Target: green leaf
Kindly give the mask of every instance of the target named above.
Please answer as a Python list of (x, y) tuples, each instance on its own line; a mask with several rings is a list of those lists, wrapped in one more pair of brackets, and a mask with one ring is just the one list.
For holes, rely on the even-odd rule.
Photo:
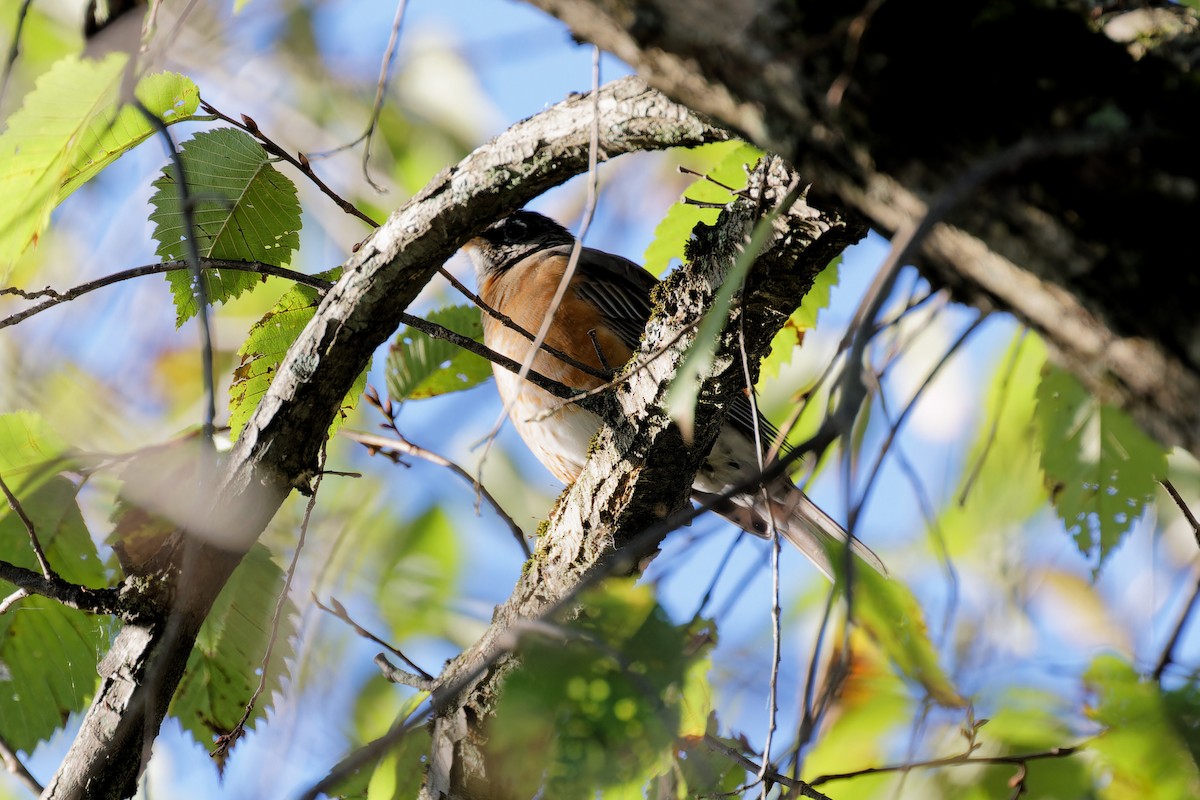
[[(69, 713), (84, 710), (97, 688), (97, 661), (109, 644), (111, 632), (106, 619), (65, 607), (44, 597), (27, 597), (0, 616), (0, 736), (15, 749), (27, 753), (63, 726)], [(53, 568), (67, 581), (93, 587), (105, 586), (106, 574), (76, 502), (74, 485), (60, 476), (28, 493), (14, 491), (37, 531), (40, 542)], [(39, 570), (24, 523), (12, 513), (0, 518), (0, 560), (35, 570)], [(8, 596), (14, 587), (0, 579), (0, 597)]]
[(578, 617), (554, 635), (525, 637), (520, 646), (522, 666), (507, 678), (489, 734), (489, 762), (520, 794), (528, 796), (543, 782), (546, 797), (565, 798), (593, 797), (595, 791), (628, 785), (661, 773), (669, 764), (682, 721), (681, 698), (691, 664), (704, 653), (690, 653), (688, 632), (671, 624), (648, 588), (622, 579), (586, 594)]
[(685, 201), (692, 200), (707, 204), (725, 205), (733, 199), (734, 195), (718, 183), (736, 190), (744, 188), (748, 182), (745, 166), (759, 161), (764, 152), (740, 139), (703, 145), (687, 151), (690, 168), (706, 175), (713, 180), (701, 178), (695, 181), (686, 189), (681, 200), (672, 205), (656, 227), (654, 237), (644, 253), (643, 261), (647, 270), (660, 276), (667, 271), (673, 258), (683, 261), (685, 248), (696, 225), (702, 222), (710, 226), (716, 222), (720, 209)]
[(390, 529), (380, 546), (363, 550), (364, 560), (370, 559), (370, 566), (364, 563), (353, 573), (364, 578), (377, 569), (377, 579), (367, 584), (379, 587), (374, 597), (382, 615), (389, 624), (392, 638), (400, 642), (420, 633), (431, 633), (445, 627), (445, 609), (450, 603), (457, 585), (456, 578), (462, 562), (454, 523), (443, 509), (435, 506), (413, 520), (402, 530)]
[(1155, 682), (1141, 679), (1130, 665), (1114, 655), (1104, 655), (1095, 659), (1085, 674), (1085, 680), (1096, 696), (1096, 704), (1089, 712), (1090, 717), (1104, 726), (1105, 730), (1089, 742), (1088, 749), (1097, 755), (1105, 787), (1103, 797), (1156, 799), (1200, 797), (1200, 772), (1190, 750), (1180, 739), (1169, 714), (1163, 692)]
[[(299, 246), (301, 215), (294, 184), (271, 165), (269, 155), (250, 135), (231, 127), (201, 132), (179, 148), (194, 210), (192, 220), (200, 258), (255, 261), (277, 266), (285, 265)], [(155, 208), (149, 219), (155, 223), (154, 237), (159, 243), (156, 253), (167, 262), (187, 258), (185, 214), (172, 164), (166, 165), (163, 176), (153, 182), (156, 192), (149, 200)], [(262, 281), (257, 274), (237, 271), (205, 270), (203, 274), (210, 303), (233, 299)], [(177, 326), (198, 313), (191, 272), (175, 271), (167, 274), (177, 309)]]
[[(170, 711), (199, 743), (210, 747), (216, 738), (234, 730), (259, 682), (264, 654), (268, 645), (276, 604), (284, 582), (284, 574), (265, 547), (256, 543), (243, 559), (218, 597), (201, 629)], [(294, 604), (286, 600), (278, 634), (266, 673), (266, 685), (247, 723), (247, 729), (264, 717), (270, 705), (272, 693), (280, 690), (286, 671), (286, 661), (293, 653), (291, 638), (296, 633)]]
[(805, 295), (799, 308), (795, 311), (773, 339), (769, 355), (762, 361), (759, 378), (759, 385), (778, 376), (782, 368), (790, 364), (797, 350), (803, 343), (805, 333), (816, 327), (819, 311), (828, 307), (832, 290), (839, 282), (840, 256), (831, 261), (815, 278), (812, 287)]
[[(471, 388), (484, 381), (492, 375), (491, 365), (488, 361), (443, 339), (436, 339), (416, 329), (403, 327), (397, 334), (389, 351), (386, 366), (386, 379), (389, 396), (395, 401), (427, 398)], [(477, 341), (482, 341), (482, 324), (478, 310), (468, 304), (441, 308), (428, 314), (429, 320)]]
[[(939, 663), (937, 652), (929, 638), (922, 609), (912, 592), (901, 581), (890, 579), (870, 569), (857, 569), (853, 575), (853, 617), (856, 624), (866, 631), (887, 657), (905, 677), (918, 683), (940, 704), (947, 707), (962, 707), (965, 702)], [(833, 552), (831, 557), (839, 586), (845, 586), (845, 558)]]
[[(268, 389), (279, 365), (287, 351), (314, 315), (321, 297), (317, 289), (302, 285), (295, 285), (285, 293), (274, 307), (252, 326), (246, 339), (238, 350), (241, 362), (234, 372), (229, 401), (231, 435), (236, 438), (253, 412), (258, 402)], [(370, 367), (369, 363), (347, 393), (339, 414), (335, 418), (328, 433), (331, 437), (344, 421), (347, 413), (355, 407), (365, 387)], [(339, 268), (314, 277), (335, 280), (341, 272)]]
[[(29, 411), (19, 411), (7, 414), (0, 414), (0, 476), (14, 494), (31, 493), (61, 470), (65, 462), (66, 444), (40, 415)], [(0, 520), (11, 512), (7, 502), (0, 502)]]
[(1055, 508), (1083, 556), (1097, 559), (1092, 574), (1097, 573), (1112, 550), (1118, 545), (1144, 511), (1156, 488), (1156, 479), (1166, 474), (1166, 451), (1138, 429), (1129, 417), (1117, 408), (1099, 403), (1066, 370), (1050, 367), (1045, 370), (1038, 391), (1037, 416), (1042, 469)]
[[(129, 104), (117, 109), (118, 91), (127, 61), (125, 53), (113, 53), (99, 61), (71, 56), (59, 60), (37, 80), (36, 86), (9, 120), (7, 129), (0, 136), (0, 184), (5, 188), (0, 197), (0, 280), (31, 243), (36, 241), (49, 222), (51, 211), (77, 188), (114, 160), (153, 134), (154, 130), (139, 110)], [(168, 125), (192, 117), (198, 107), (199, 91), (188, 78), (172, 73), (160, 73), (141, 79), (135, 94), (148, 109)]]
[[(419, 796), (424, 774), (424, 762), (428, 754), (431, 741), (428, 726), (421, 725), (405, 734), (398, 743), (389, 748), (385, 757), (379, 762), (368, 781), (366, 794), (367, 800), (408, 800)], [(421, 692), (408, 698), (399, 713), (391, 719), (407, 719), (427, 697), (427, 693)], [(396, 691), (394, 685), (389, 684), (389, 689), (394, 696)]]

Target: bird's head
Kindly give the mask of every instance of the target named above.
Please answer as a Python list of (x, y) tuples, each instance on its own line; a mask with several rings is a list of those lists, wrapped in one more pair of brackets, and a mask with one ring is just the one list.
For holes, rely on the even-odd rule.
[(464, 246), (474, 265), (479, 278), (506, 270), (523, 259), (537, 252), (553, 247), (573, 244), (574, 238), (570, 232), (556, 222), (545, 216), (532, 211), (517, 211), (489, 225), (467, 242)]

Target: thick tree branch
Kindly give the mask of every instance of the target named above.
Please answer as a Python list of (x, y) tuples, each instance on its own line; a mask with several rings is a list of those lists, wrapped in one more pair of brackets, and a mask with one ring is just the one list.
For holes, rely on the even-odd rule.
[[(681, 0), (529, 0), (565, 22), (577, 38), (600, 45), (635, 67), (648, 82), (688, 106), (723, 121), (767, 149), (787, 156), (813, 184), (814, 203), (831, 196), (888, 236), (913, 226), (934, 199), (961, 174), (1014, 144), (1084, 134), (1106, 137), (1115, 147), (1052, 152), (1000, 177), (944, 220), (925, 239), (917, 261), (931, 282), (986, 310), (1009, 310), (1042, 335), (1058, 358), (1103, 400), (1125, 407), (1156, 439), (1200, 453), (1200, 322), (1190, 305), (1200, 289), (1200, 273), (1169, 267), (1193, 248), (1187, 238), (1200, 211), (1200, 160), (1193, 143), (1200, 138), (1200, 91), (1188, 53), (1200, 52), (1198, 12), (1181, 5), (1154, 11), (1185, 22), (1157, 48), (1128, 33), (1128, 16), (1145, 11), (1095, 13), (1086, 3), (1047, 4), (1026, 0), (1002, 6), (961, 4), (939, 7), (938, 25), (928, 25), (926, 6), (914, 0), (817, 5), (761, 0), (699, 5)], [(991, 80), (997, 63), (1009, 64), (1002, 83)], [(1011, 46), (1020, 41), (1022, 57), (1014, 64)]]
[[(345, 264), (342, 278), (326, 294), (315, 315), (283, 361), (270, 388), (219, 470), (209, 516), (186, 523), (189, 530), (220, 532), (223, 546), (180, 532), (164, 577), (176, 586), (176, 604), (167, 626), (125, 625), (103, 663), (101, 687), (65, 760), (44, 794), (48, 798), (121, 798), (135, 792), (142, 745), (156, 734), (201, 622), (238, 561), (294, 487), (307, 491), (324, 435), (344, 396), (376, 348), (397, 328), (402, 312), (436, 271), (476, 229), (586, 169), (590, 97), (577, 95), (511, 128), (438, 176), (422, 192), (396, 211)], [(601, 149), (608, 157), (630, 151), (694, 145), (726, 138), (726, 134), (636, 80), (627, 79), (606, 86), (599, 95)]]
[(687, 445), (661, 411), (666, 389), (695, 335), (697, 319), (705, 312), (757, 217), (781, 199), (796, 176), (778, 162), (753, 192), (755, 199), (741, 199), (713, 230), (702, 233), (686, 267), (674, 273), (655, 294), (659, 307), (631, 364), (640, 364), (614, 392), (599, 396), (607, 424), (598, 435), (584, 472), (559, 500), (536, 553), (508, 601), (496, 610), (491, 627), (478, 642), (448, 666), (438, 681), (443, 686), (464, 686), (455, 695), (436, 697), (432, 757), (422, 798), (508, 798), (510, 792), (486, 767), (486, 727), (500, 682), (513, 664), (504, 654), (523, 625), (552, 611), (599, 574), (630, 572), (654, 552), (668, 528), (661, 523), (688, 503), (692, 481), (720, 429), (731, 397), (745, 388), (738, 332), (743, 332), (750, 362), (757, 365), (775, 334), (802, 299), (816, 273), (837, 253), (862, 236), (865, 229), (800, 202), (776, 221), (776, 234), (753, 266), (744, 295), (723, 328), (714, 361), (701, 386), (692, 446)]

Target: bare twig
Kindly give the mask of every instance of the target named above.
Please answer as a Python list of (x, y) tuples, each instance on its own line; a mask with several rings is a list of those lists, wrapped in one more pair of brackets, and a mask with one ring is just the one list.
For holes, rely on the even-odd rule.
[(182, 156), (175, 145), (174, 139), (166, 125), (160, 118), (135, 97), (133, 103), (162, 139), (173, 169), (182, 213), (183, 233), (185, 241), (187, 263), (191, 272), (192, 287), (197, 305), (197, 318), (201, 341), (201, 373), (205, 402), (202, 422), (204, 439), (210, 443), (215, 433), (216, 406), (213, 355), (213, 339), (209, 316), (209, 300), (207, 284), (204, 278), (195, 226), (195, 209)]
[(329, 606), (322, 604), (320, 600), (313, 595), (313, 601), (318, 608), (334, 616), (348, 625), (360, 636), (384, 647), (402, 660), (411, 668), (415, 670), (425, 679), (432, 681), (435, 678), (410, 659), (401, 651), (361, 626), (352, 619), (343, 605), (335, 598), (330, 598)]
[[(49, 298), (39, 304), (0, 319), (0, 329), (17, 324), (56, 305), (74, 300), (95, 290), (128, 280), (149, 275), (189, 269), (187, 261), (172, 261), (130, 268), (84, 283), (62, 292), (49, 288), (30, 292), (12, 287), (0, 288), (0, 294), (14, 294), (30, 299), (42, 296)], [(300, 284), (310, 286), (323, 292), (332, 286), (331, 282), (286, 268), (257, 262), (248, 262), (203, 258), (200, 262), (201, 270), (219, 270), (242, 271), (285, 278)]]
[(43, 577), (48, 581), (56, 581), (60, 578), (50, 565), (40, 541), (35, 526), (18, 499), (11, 491), (1, 476), (0, 478), (0, 490), (7, 500), (9, 506), (21, 521), (25, 528), (33, 551), (41, 569)]
[(31, 595), (26, 589), (18, 589), (0, 601), (0, 616), (5, 613), (21, 600)]
[(1163, 648), (1152, 675), (1155, 682), (1160, 682), (1168, 666), (1172, 663), (1174, 651), (1183, 632), (1200, 598), (1200, 579), (1198, 579), (1188, 600), (1181, 611), (1173, 627), (1172, 632)]
[(412, 443), (393, 428), (394, 435), (389, 437), (341, 429), (338, 434), (363, 445), (373, 454), (377, 452), (387, 453), (391, 451), (416, 457), (446, 468), (472, 486), (493, 508), (509, 528), (522, 550), (525, 558), (529, 558), (532, 554), (523, 531), (506, 512), (490, 492), (459, 465), (440, 455)]
[(4, 64), (3, 73), (0, 77), (0, 106), (2, 106), (6, 97), (12, 70), (19, 55), (20, 49), (20, 42), (23, 29), (32, 0), (22, 0), (18, 10), (13, 32), (13, 38)]
[(35, 795), (41, 795), (44, 789), (28, 770), (18, 757), (16, 752), (3, 737), (0, 737), (0, 758), (4, 761), (7, 771), (23, 784)]
[(267, 646), (261, 662), (259, 682), (247, 703), (242, 716), (232, 731), (218, 737), (215, 748), (210, 754), (220, 762), (227, 758), (230, 749), (245, 733), (245, 727), (268, 681), (270, 663), (278, 638), (279, 632), (298, 561), (303, 550), (312, 514), (315, 507), (318, 491), (325, 473), (323, 469), (326, 459), (326, 449), (323, 445), (318, 466), (318, 471), (312, 486), (312, 491), (307, 501), (297, 542), (275, 605)]
[(392, 664), (382, 652), (375, 656), (373, 661), (380, 670), (384, 678), (390, 682), (414, 688), (423, 691), (431, 692), (437, 688), (438, 684), (436, 679), (428, 678), (399, 668)]
[(763, 775), (765, 780), (782, 785), (799, 793), (801, 797), (812, 798), (816, 800), (831, 800), (828, 796), (818, 791), (809, 783), (789, 777), (768, 769), (765, 763), (761, 765), (748, 758), (737, 750), (727, 745), (712, 735), (706, 734), (703, 740), (706, 747), (733, 760), (748, 771), (757, 774)]
[(253, 119), (242, 114), (242, 121), (236, 120), (224, 114), (202, 98), (199, 105), (204, 111), (254, 136), (267, 152), (288, 162), (310, 179), (319, 189), (346, 213), (359, 218), (375, 228), (380, 224), (335, 192), (317, 176), (308, 159), (303, 153), (294, 156), (264, 134)]
[(1191, 527), (1193, 535), (1196, 540), (1198, 545), (1200, 545), (1200, 522), (1192, 512), (1189, 507), (1178, 492), (1171, 481), (1165, 479), (1159, 482), (1171, 496), (1186, 519)]
[[(55, 575), (48, 578), (37, 572), (0, 559), (0, 579), (13, 584), (28, 595), (39, 595), (56, 601), (68, 607), (94, 614), (113, 615), (128, 621), (137, 615), (121, 601), (119, 588), (103, 588), (95, 589), (71, 583)], [(3, 611), (7, 609), (20, 599), (16, 592), (3, 599)]]
[(399, 35), (407, 5), (407, 0), (399, 0), (392, 25), (389, 40), (380, 67), (380, 72), (377, 82), (376, 93), (368, 126), (363, 135), (364, 145), (361, 164), (363, 177), (376, 191), (385, 192), (383, 188), (374, 183), (369, 174), (369, 164), (373, 139), (383, 107), (383, 103), (395, 58)]
[(1080, 750), (1080, 745), (1051, 748), (1047, 750), (1029, 753), (997, 756), (972, 756), (970, 751), (961, 755), (863, 769), (850, 772), (823, 775), (813, 779), (810, 783), (815, 786), (834, 781), (855, 778), (868, 775), (892, 772), (903, 772), (918, 769), (966, 765), (1022, 765), (1031, 761), (1070, 757)]

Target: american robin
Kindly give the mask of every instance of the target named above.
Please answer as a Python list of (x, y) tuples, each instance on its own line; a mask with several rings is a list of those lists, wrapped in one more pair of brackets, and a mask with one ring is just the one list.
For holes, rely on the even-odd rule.
[[(601, 373), (623, 366), (636, 350), (651, 313), (650, 293), (658, 280), (639, 265), (622, 257), (591, 248), (582, 248), (572, 277), (546, 335), (544, 344)], [(575, 239), (570, 232), (544, 215), (520, 210), (488, 226), (465, 245), (476, 271), (479, 295), (484, 302), (530, 333), (538, 332), (567, 267)], [(850, 542), (852, 551), (880, 572), (886, 572), (878, 557), (812, 502), (784, 475), (766, 485), (769, 507), (761, 490), (735, 495), (717, 502), (713, 510), (755, 536), (769, 538), (772, 519), (778, 531), (830, 578), (833, 568), (823, 542)], [(505, 368), (493, 364), (497, 386), (513, 424), (531, 451), (554, 476), (568, 485), (580, 475), (592, 439), (601, 424), (598, 417), (576, 404), (568, 404), (549, 417), (541, 413), (562, 403), (558, 398)], [(741, 395), (732, 404), (727, 422), (693, 484), (693, 500), (710, 501), (758, 471), (752, 405)], [(574, 389), (587, 390), (602, 385), (605, 380), (542, 350), (533, 358), (532, 370)], [(484, 343), (493, 350), (523, 364), (532, 344), (531, 340), (484, 313)], [(772, 442), (775, 430), (760, 416), (757, 421), (761, 441)]]

